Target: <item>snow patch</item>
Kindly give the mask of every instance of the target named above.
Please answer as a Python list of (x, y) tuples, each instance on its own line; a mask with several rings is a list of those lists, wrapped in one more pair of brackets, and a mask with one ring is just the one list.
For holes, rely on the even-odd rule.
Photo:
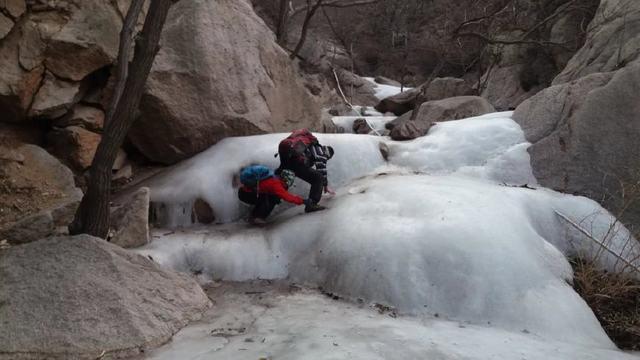
[(373, 77), (364, 77), (362, 78), (372, 83), (375, 87), (375, 95), (380, 101), (388, 97), (394, 96), (404, 91), (410, 90), (413, 88), (407, 87), (402, 88), (396, 86), (380, 84), (376, 82)]

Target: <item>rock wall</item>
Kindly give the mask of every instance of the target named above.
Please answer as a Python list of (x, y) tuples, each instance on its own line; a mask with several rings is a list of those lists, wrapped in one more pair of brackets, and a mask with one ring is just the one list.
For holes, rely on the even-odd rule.
[(640, 103), (638, 96), (640, 92), (640, 3), (636, 1), (603, 0), (595, 19), (590, 24), (586, 44), (569, 62), (567, 66), (554, 81), (554, 86), (544, 90), (518, 107), (514, 115), (515, 120), (521, 124), (529, 141), (533, 143), (530, 152), (534, 173), (542, 185), (567, 192), (584, 195), (600, 201), (611, 211), (619, 215), (629, 225), (640, 226), (640, 199), (634, 191), (639, 190), (640, 168), (640, 141)]
[[(172, 10), (163, 35), (162, 48), (157, 58), (139, 114), (140, 120), (131, 133), (131, 141), (149, 159), (163, 163), (172, 163), (205, 149), (224, 137), (285, 130), (297, 127), (320, 127), (320, 105), (316, 96), (324, 91), (323, 84), (304, 80), (300, 70), (275, 43), (271, 32), (255, 14), (248, 1), (199, 1), (179, 1)], [(47, 133), (43, 145), (78, 173), (85, 171), (90, 164), (100, 139), (106, 108), (113, 83), (111, 71), (118, 52), (119, 34), (129, 1), (78, 0), (56, 1), (34, 0), (7, 0), (0, 2), (0, 111), (3, 115), (0, 121), (24, 125), (38, 123)]]
[(249, 1), (227, 0), (213, 1), (194, 0), (179, 2), (172, 8), (165, 27), (160, 50), (149, 78), (146, 93), (141, 102), (141, 117), (130, 133), (131, 142), (150, 159), (163, 163), (173, 163), (205, 149), (225, 137), (291, 130), (302, 127), (316, 128), (320, 122), (320, 105), (306, 87), (295, 65), (275, 42), (274, 35), (255, 13)]
[(559, 84), (575, 80), (590, 74), (614, 71), (622, 68), (628, 65), (640, 62), (640, 2), (633, 0), (603, 0), (593, 20), (589, 25), (587, 37), (585, 44), (573, 57), (562, 72), (554, 79), (553, 84)]

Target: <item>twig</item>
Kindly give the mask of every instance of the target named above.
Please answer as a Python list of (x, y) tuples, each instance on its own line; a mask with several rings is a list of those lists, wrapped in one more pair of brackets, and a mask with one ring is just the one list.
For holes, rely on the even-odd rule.
[(556, 210), (554, 210), (555, 213), (569, 224), (582, 233), (590, 239), (597, 244), (604, 250), (608, 252), (634, 270), (640, 275), (640, 267), (633, 264), (609, 248), (609, 247), (602, 243), (594, 237), (588, 231), (565, 215)]
[[(340, 84), (340, 82), (337, 73), (334, 67), (334, 69), (332, 69), (336, 82), (338, 89), (343, 100), (351, 109), (353, 111), (357, 114), (360, 115), (355, 109), (353, 105), (347, 100), (345, 95)], [(368, 126), (379, 136), (381, 136), (381, 135), (369, 122), (366, 118), (366, 116), (362, 116)]]

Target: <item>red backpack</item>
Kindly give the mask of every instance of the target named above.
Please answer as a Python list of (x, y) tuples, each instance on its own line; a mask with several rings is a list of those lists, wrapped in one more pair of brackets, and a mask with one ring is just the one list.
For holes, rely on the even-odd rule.
[(281, 158), (281, 160), (285, 162), (294, 161), (302, 163), (307, 163), (307, 158), (306, 151), (309, 145), (318, 143), (317, 138), (307, 129), (294, 130), (287, 138), (286, 138), (280, 142), (278, 149), (278, 153)]

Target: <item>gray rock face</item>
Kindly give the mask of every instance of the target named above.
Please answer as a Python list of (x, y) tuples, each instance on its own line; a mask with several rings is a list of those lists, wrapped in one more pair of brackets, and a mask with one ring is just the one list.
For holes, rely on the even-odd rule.
[(400, 93), (396, 95), (386, 98), (380, 101), (375, 107), (376, 110), (382, 113), (390, 112), (398, 116), (400, 116), (410, 111), (415, 107), (416, 101), (421, 92), (421, 88), (415, 88)]
[(108, 2), (97, 0), (83, 0), (75, 6), (70, 18), (55, 35), (49, 39), (45, 54), (45, 63), (48, 70), (61, 78), (79, 81), (92, 72), (106, 65), (110, 65), (117, 56), (119, 40), (119, 30), (122, 25), (122, 21), (116, 9)]
[[(616, 213), (622, 208), (624, 201), (621, 185), (627, 186), (636, 183), (640, 172), (640, 144), (637, 140), (640, 136), (640, 102), (637, 97), (640, 92), (640, 65), (633, 65), (614, 73), (593, 74), (572, 82), (554, 86), (543, 91), (520, 106), (514, 114), (514, 119), (523, 127), (527, 139), (533, 143), (530, 150), (533, 173), (542, 185), (566, 192), (584, 195), (602, 202), (611, 211)], [(621, 217), (632, 225), (640, 225), (640, 206), (636, 205), (626, 211)]]
[(133, 194), (124, 205), (114, 210), (111, 214), (111, 228), (109, 241), (124, 248), (133, 248), (142, 246), (150, 242), (149, 229), (149, 202), (150, 190), (146, 187), (142, 187)]
[(63, 115), (81, 98), (80, 89), (80, 84), (61, 80), (47, 72), (43, 84), (40, 88), (35, 96), (29, 115), (37, 117), (55, 118)]
[[(117, 55), (120, 29), (122, 20), (113, 2), (98, 0), (79, 0), (30, 2), (28, 9), (24, 0), (2, 0), (0, 4), (6, 14), (12, 15), (15, 24), (10, 32), (0, 43), (0, 111), (4, 114), (0, 121), (20, 121), (29, 117), (39, 117), (54, 118), (64, 115), (75, 101), (80, 81), (84, 80), (95, 71), (112, 64)], [(6, 22), (0, 14), (0, 37), (4, 37), (3, 30)], [(47, 76), (43, 82), (46, 67)]]
[(436, 78), (429, 83), (424, 93), (426, 101), (440, 100), (452, 97), (472, 95), (473, 89), (462, 79), (450, 77), (446, 77), (444, 78)]
[(449, 77), (443, 78), (436, 78), (427, 84), (424, 84), (416, 88), (405, 91), (401, 93), (382, 100), (376, 107), (377, 110), (383, 113), (391, 112), (400, 116), (414, 109), (417, 104), (421, 104), (427, 101), (441, 100), (446, 98), (470, 95), (473, 91), (469, 85), (462, 79)]
[(369, 106), (375, 105), (378, 101), (378, 99), (375, 95), (375, 86), (374, 84), (358, 75), (343, 69), (338, 69), (337, 73), (342, 89), (346, 97), (354, 104)]
[(101, 132), (104, 125), (105, 113), (101, 110), (94, 107), (83, 105), (76, 105), (68, 115), (54, 121), (54, 125), (58, 127), (79, 126), (85, 129), (95, 132)]
[(488, 113), (495, 112), (495, 109), (483, 98), (475, 96), (460, 96), (439, 100), (426, 102), (421, 105), (414, 120), (410, 120), (411, 116), (406, 114), (392, 122), (392, 127), (390, 135), (393, 140), (409, 140), (426, 134), (434, 122), (438, 122), (461, 119), (481, 115)]
[(147, 89), (141, 103), (141, 116), (130, 132), (130, 140), (147, 158), (164, 163), (173, 163), (203, 150), (225, 137), (283, 131), (303, 127), (314, 128), (320, 126), (320, 107), (301, 80), (298, 71), (285, 52), (275, 42), (273, 35), (246, 0), (227, 0), (215, 1), (196, 0), (178, 2), (172, 8), (164, 29), (160, 50), (147, 83)]
[[(33, 145), (23, 145), (10, 152), (17, 154), (11, 159), (0, 159), (0, 192), (3, 200), (0, 206), (3, 210), (0, 219), (0, 239), (7, 239), (10, 243), (17, 244), (31, 242), (52, 234), (56, 227), (65, 226), (71, 221), (82, 196), (81, 190), (76, 188), (71, 171), (43, 149)], [(0, 151), (8, 154), (9, 150), (0, 147)]]
[(199, 318), (210, 303), (206, 295), (194, 280), (185, 275), (162, 269), (150, 259), (129, 252), (105, 241), (85, 235), (80, 236), (51, 238), (0, 251), (0, 347), (0, 359), (96, 359), (105, 351), (108, 357), (130, 356), (168, 341), (174, 333), (191, 321)]
[(614, 71), (630, 64), (640, 62), (640, 3), (636, 0), (602, 0), (596, 14), (587, 31), (587, 38), (585, 44), (573, 57), (562, 72), (554, 79), (553, 84), (559, 84), (578, 79), (589, 74)]
[(538, 84), (527, 91), (522, 88), (521, 81), (521, 73), (526, 70), (523, 65), (510, 65), (512, 66), (501, 67), (492, 71), (491, 76), (487, 79), (485, 88), (481, 95), (485, 98), (498, 110), (507, 110), (515, 108), (525, 100), (536, 94), (543, 88), (543, 84)]
[(25, 0), (0, 0), (0, 7), (5, 9), (11, 16), (15, 18), (19, 18), (26, 10), (26, 5)]
[(13, 21), (9, 18), (0, 13), (0, 39), (2, 39), (10, 32), (14, 25)]

